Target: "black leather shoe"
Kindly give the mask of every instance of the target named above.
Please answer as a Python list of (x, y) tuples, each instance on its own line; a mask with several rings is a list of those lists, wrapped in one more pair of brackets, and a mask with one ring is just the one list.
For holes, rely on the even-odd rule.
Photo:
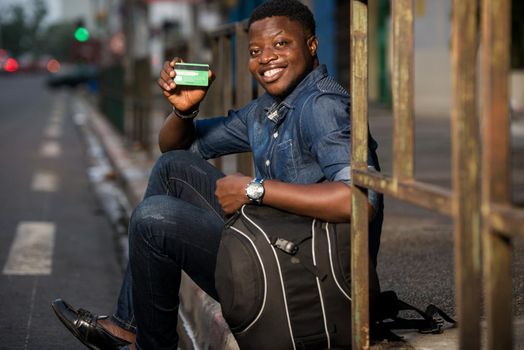
[(84, 309), (80, 309), (76, 310), (70, 305), (61, 299), (57, 299), (50, 304), (59, 319), (72, 333), (79, 340), (90, 349), (95, 350), (118, 350), (130, 343), (125, 340), (114, 336), (107, 331), (97, 323), (97, 320), (107, 318), (107, 316), (97, 316)]

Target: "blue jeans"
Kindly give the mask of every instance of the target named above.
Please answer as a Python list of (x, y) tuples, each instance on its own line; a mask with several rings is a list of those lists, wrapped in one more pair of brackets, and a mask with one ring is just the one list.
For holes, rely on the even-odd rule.
[(225, 216), (214, 194), (217, 180), (224, 175), (204, 160), (186, 151), (172, 151), (162, 155), (153, 168), (144, 198), (134, 211), (131, 218), (129, 228), (129, 265), (124, 277), (119, 298), (116, 312), (112, 317), (113, 321), (122, 327), (137, 333), (137, 346), (141, 349), (176, 349), (178, 338), (176, 330), (179, 300), (178, 295), (182, 269), (210, 296), (217, 299), (217, 295), (214, 284), (214, 276), (216, 257)]

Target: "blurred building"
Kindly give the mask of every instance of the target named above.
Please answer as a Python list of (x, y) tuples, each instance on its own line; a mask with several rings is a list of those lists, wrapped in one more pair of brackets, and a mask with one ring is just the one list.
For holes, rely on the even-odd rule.
[[(451, 0), (415, 0), (415, 68), (416, 114), (427, 116), (445, 116), (449, 114), (451, 100), (450, 93), (451, 89), (450, 72)], [(319, 57), (321, 62), (327, 65), (329, 72), (333, 75), (345, 86), (349, 86), (349, 0), (302, 0), (313, 11), (317, 24), (317, 35), (319, 39)], [(369, 86), (370, 100), (387, 106), (391, 105), (390, 57), (391, 41), (390, 0), (369, 0), (370, 49), (370, 77)], [(228, 4), (228, 18), (230, 22), (245, 19), (262, 0), (230, 0), (224, 2)]]
[[(207, 33), (224, 24), (247, 19), (254, 8), (264, 0), (224, 0), (220, 1), (202, 0), (54, 0), (60, 2), (64, 16), (74, 17), (80, 9), (95, 38), (102, 43), (100, 63), (103, 68), (107, 95), (103, 106), (120, 130), (125, 130), (123, 101), (124, 92), (134, 96), (133, 101), (148, 100), (151, 88), (164, 60), (177, 56), (183, 57), (187, 60), (213, 63)], [(415, 61), (415, 112), (417, 116), (449, 117), (451, 105), (451, 60), (450, 56), (451, 38), (451, 0), (414, 0), (415, 12), (414, 24), (415, 28), (414, 57)], [(350, 75), (349, 68), (349, 0), (301, 0), (311, 8), (316, 18), (320, 60), (343, 86), (349, 86)], [(391, 15), (390, 0), (369, 0), (369, 93), (370, 101), (391, 107)]]
[(451, 59), (450, 55), (451, 45), (451, 0), (430, 1), (426, 0), (416, 0), (415, 5), (415, 66), (414, 70), (415, 78), (415, 112), (421, 115), (442, 116), (448, 116), (451, 109)]

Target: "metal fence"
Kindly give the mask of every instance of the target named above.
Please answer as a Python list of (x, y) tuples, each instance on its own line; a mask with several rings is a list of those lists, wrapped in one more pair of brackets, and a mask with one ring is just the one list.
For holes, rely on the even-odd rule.
[[(254, 80), (247, 68), (249, 59), (249, 54), (247, 49), (248, 43), (247, 26), (247, 22), (237, 22), (218, 29), (209, 34), (211, 40), (213, 69), (217, 77), (210, 92), (211, 107), (206, 110), (211, 115), (223, 115), (228, 109), (235, 108), (239, 108), (250, 102), (258, 93)], [(253, 175), (252, 158), (250, 153), (246, 153), (236, 155), (236, 170), (247, 175)], [(220, 168), (222, 164), (220, 158), (215, 164)]]
[[(510, 33), (510, 0), (482, 0), (480, 8), (478, 0), (453, 1), (452, 38), (451, 50), (453, 103), (451, 113), (452, 151), (452, 191), (418, 181), (414, 178), (414, 141), (413, 48), (414, 26), (413, 0), (392, 0), (393, 55), (392, 74), (393, 113), (393, 169), (391, 177), (367, 169), (367, 98), (368, 70), (367, 51), (368, 29), (367, 1), (352, 0), (350, 13), (351, 23), (352, 146), (352, 177), (356, 187), (353, 194), (352, 241), (353, 349), (369, 349), (368, 250), (367, 189), (371, 189), (410, 203), (448, 215), (453, 218), (457, 315), (459, 322), (459, 349), (481, 349), (481, 301), (484, 294), (487, 323), (487, 349), (511, 349), (513, 344), (512, 279), (512, 239), (524, 233), (524, 210), (511, 205), (508, 88)], [(477, 111), (477, 56), (480, 36), (482, 88), (482, 114)]]

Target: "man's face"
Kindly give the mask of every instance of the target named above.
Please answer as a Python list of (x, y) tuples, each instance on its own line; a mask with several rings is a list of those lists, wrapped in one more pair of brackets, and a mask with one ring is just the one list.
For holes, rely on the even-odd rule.
[(249, 50), (250, 54), (249, 69), (256, 79), (269, 94), (280, 99), (284, 99), (298, 84), (307, 74), (317, 66), (316, 53), (318, 43), (315, 36), (306, 37), (303, 26), (298, 22), (283, 16), (273, 16), (252, 23), (249, 30)]

